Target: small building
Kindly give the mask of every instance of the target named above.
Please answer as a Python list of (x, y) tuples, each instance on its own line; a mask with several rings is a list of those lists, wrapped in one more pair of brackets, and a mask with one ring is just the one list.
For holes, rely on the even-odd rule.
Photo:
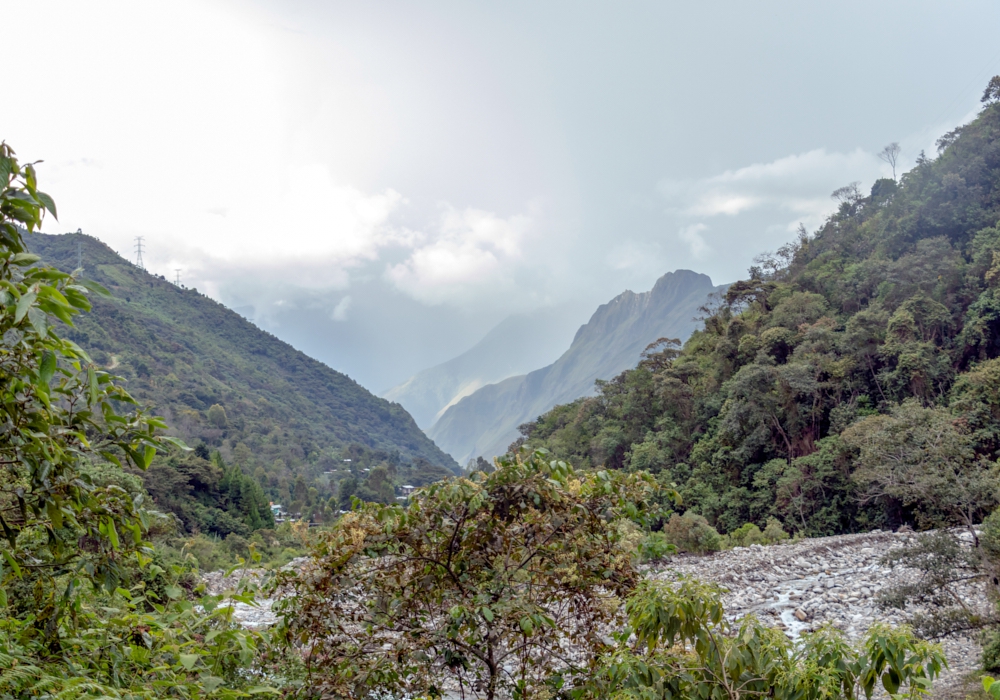
[(286, 514), (283, 509), (282, 505), (271, 502), (269, 504), (272, 515), (276, 523), (280, 523), (284, 521)]

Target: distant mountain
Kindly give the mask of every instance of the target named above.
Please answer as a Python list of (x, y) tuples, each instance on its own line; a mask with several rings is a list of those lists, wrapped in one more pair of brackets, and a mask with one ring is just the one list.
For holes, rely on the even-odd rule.
[(556, 406), (592, 393), (596, 379), (608, 379), (635, 366), (646, 346), (661, 337), (686, 339), (698, 326), (695, 316), (711, 294), (725, 288), (714, 286), (709, 276), (685, 270), (664, 274), (649, 292), (637, 293), (626, 291), (598, 309), (587, 323), (579, 329), (569, 349), (552, 364), (535, 371), (480, 388), (448, 408), (427, 432), (436, 443), (461, 463), (477, 456), (489, 458), (503, 453), (518, 436), (517, 427)]
[(567, 305), (526, 314), (514, 315), (506, 318), (470, 349), (449, 361), (422, 371), (401, 384), (384, 393), (382, 397), (400, 404), (412, 415), (420, 428), (427, 429), (451, 406), (483, 386), (515, 376), (552, 362), (571, 340), (583, 316), (579, 309)]
[[(346, 452), (375, 451), (401, 467), (418, 461), (452, 469), (458, 465), (421, 432), (409, 414), (399, 405), (374, 396), (350, 378), (309, 357), (196, 290), (179, 287), (124, 260), (98, 240), (82, 234), (29, 236), (28, 244), (49, 265), (72, 271), (81, 259), (85, 277), (106, 286), (112, 298), (94, 297), (94, 309), (65, 334), (93, 355), (94, 360), (127, 379), (127, 387), (137, 399), (167, 419), (173, 430), (191, 444), (203, 443), (249, 473), (256, 473), (273, 498), (315, 486), (321, 497), (328, 482), (323, 473), (343, 466)], [(293, 483), (301, 475), (305, 483), (300, 488)]]

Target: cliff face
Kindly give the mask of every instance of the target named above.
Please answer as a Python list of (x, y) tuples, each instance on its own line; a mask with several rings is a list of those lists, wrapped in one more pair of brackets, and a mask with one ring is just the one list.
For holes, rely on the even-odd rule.
[(489, 458), (502, 453), (517, 436), (517, 427), (558, 405), (569, 402), (592, 392), (595, 379), (611, 379), (620, 372), (635, 366), (645, 346), (661, 337), (685, 339), (696, 329), (698, 309), (716, 289), (708, 276), (686, 270), (679, 270), (662, 276), (650, 291), (641, 293), (626, 291), (597, 309), (589, 321), (578, 330), (569, 349), (554, 363), (536, 371), (482, 387), (449, 407), (427, 433), (435, 443), (462, 463), (479, 455)]

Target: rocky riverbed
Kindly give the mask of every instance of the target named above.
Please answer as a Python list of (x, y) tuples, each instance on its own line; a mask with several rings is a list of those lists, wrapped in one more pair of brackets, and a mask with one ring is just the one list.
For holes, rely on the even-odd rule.
[[(883, 557), (892, 549), (906, 544), (914, 535), (876, 531), (871, 533), (810, 539), (788, 544), (739, 548), (704, 556), (679, 557), (647, 570), (648, 576), (668, 580), (684, 575), (718, 583), (728, 590), (723, 599), (730, 620), (754, 613), (765, 624), (783, 629), (791, 638), (827, 623), (833, 624), (852, 639), (860, 639), (874, 622), (904, 623), (910, 615), (924, 611), (918, 605), (902, 611), (878, 609), (876, 595), (886, 587), (914, 577), (917, 573), (900, 565), (890, 567), (882, 564)], [(935, 695), (947, 694), (955, 690), (978, 665), (981, 650), (974, 635), (941, 639), (950, 667), (935, 685)], [(957, 590), (967, 606), (986, 610), (989, 604), (981, 584), (973, 583)]]
[[(912, 578), (917, 573), (900, 565), (889, 567), (882, 563), (884, 556), (894, 548), (902, 546), (913, 538), (912, 534), (875, 531), (871, 533), (811, 539), (779, 545), (738, 548), (702, 556), (680, 556), (654, 566), (645, 567), (645, 575), (668, 581), (684, 575), (718, 583), (728, 591), (723, 598), (728, 617), (732, 620), (754, 613), (766, 624), (783, 629), (792, 638), (829, 622), (843, 631), (851, 639), (860, 639), (875, 621), (903, 624), (911, 614), (923, 612), (919, 605), (900, 611), (881, 611), (876, 604), (876, 597), (885, 587)], [(935, 697), (964, 697), (961, 688), (970, 673), (977, 670), (981, 648), (973, 635), (952, 637), (942, 640), (950, 667), (935, 684)], [(263, 599), (257, 607), (235, 602), (233, 615), (240, 624), (254, 629), (275, 624), (277, 618), (271, 610), (272, 600)], [(242, 576), (260, 577), (260, 571), (247, 573), (237, 572), (227, 578), (221, 571), (205, 574), (203, 578), (209, 593), (220, 595), (237, 587)], [(957, 590), (965, 605), (986, 611), (990, 604), (981, 585), (975, 582)], [(308, 560), (304, 558), (291, 562), (288, 567), (300, 567)]]

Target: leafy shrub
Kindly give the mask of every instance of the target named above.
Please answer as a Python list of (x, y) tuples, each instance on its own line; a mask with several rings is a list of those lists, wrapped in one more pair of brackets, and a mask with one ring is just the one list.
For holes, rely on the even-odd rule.
[(768, 518), (763, 532), (756, 524), (747, 523), (728, 534), (729, 545), (736, 547), (747, 547), (755, 544), (762, 545), (771, 545), (788, 539), (789, 535), (783, 528), (779, 520), (773, 518)]
[(721, 549), (722, 539), (718, 532), (713, 528), (703, 516), (687, 511), (684, 515), (673, 514), (668, 522), (664, 525), (663, 532), (667, 541), (677, 547), (680, 551), (694, 553), (704, 553)]
[[(280, 572), (274, 585), (291, 591), (275, 605), (284, 620), (271, 636), (293, 660), (307, 664), (298, 697), (437, 697), (443, 679), (477, 689), (477, 697), (552, 697), (545, 685), (558, 675), (570, 685), (590, 675), (598, 655), (607, 648), (602, 633), (618, 620), (618, 605), (604, 605), (610, 595), (625, 599), (638, 581), (633, 562), (641, 534), (631, 520), (660, 487), (646, 473), (576, 472), (564, 462), (547, 460), (544, 451), (500, 458), (493, 473), (476, 472), (471, 479), (451, 479), (415, 492), (407, 507), (367, 503), (346, 514), (315, 543), (317, 567), (309, 572)], [(349, 614), (365, 635), (343, 635), (341, 623)], [(358, 606), (349, 592), (361, 589), (374, 605)], [(568, 645), (579, 651), (569, 660), (563, 651)]]
[(235, 533), (230, 533), (225, 539), (224, 546), (233, 556), (248, 559), (250, 555), (249, 541), (245, 538)]
[(783, 528), (780, 522), (775, 518), (768, 518), (763, 532), (764, 544), (775, 544), (787, 540), (790, 536)]
[(993, 629), (984, 632), (981, 640), (982, 646), (982, 652), (981, 661), (983, 670), (993, 673), (1000, 673), (1000, 629)]
[(750, 616), (732, 624), (725, 620), (720, 587), (685, 578), (678, 583), (644, 580), (626, 602), (630, 634), (617, 635), (618, 645), (589, 676), (575, 696), (581, 700), (612, 698), (844, 698), (871, 697), (878, 684), (895, 697), (920, 698), (926, 695), (933, 680), (946, 665), (942, 647), (919, 639), (908, 628), (894, 629), (876, 623), (859, 643), (853, 646), (838, 629), (826, 626), (794, 643), (785, 635)]
[(663, 532), (651, 532), (646, 535), (640, 544), (640, 556), (643, 561), (653, 561), (660, 560), (676, 552), (678, 548), (671, 543)]
[(199, 533), (186, 540), (183, 545), (183, 552), (193, 557), (197, 564), (199, 570), (203, 572), (224, 569), (236, 562), (230, 551), (222, 546), (222, 539)]
[(731, 545), (735, 547), (747, 547), (754, 544), (766, 544), (764, 534), (756, 524), (751, 523), (747, 523), (728, 534)]

